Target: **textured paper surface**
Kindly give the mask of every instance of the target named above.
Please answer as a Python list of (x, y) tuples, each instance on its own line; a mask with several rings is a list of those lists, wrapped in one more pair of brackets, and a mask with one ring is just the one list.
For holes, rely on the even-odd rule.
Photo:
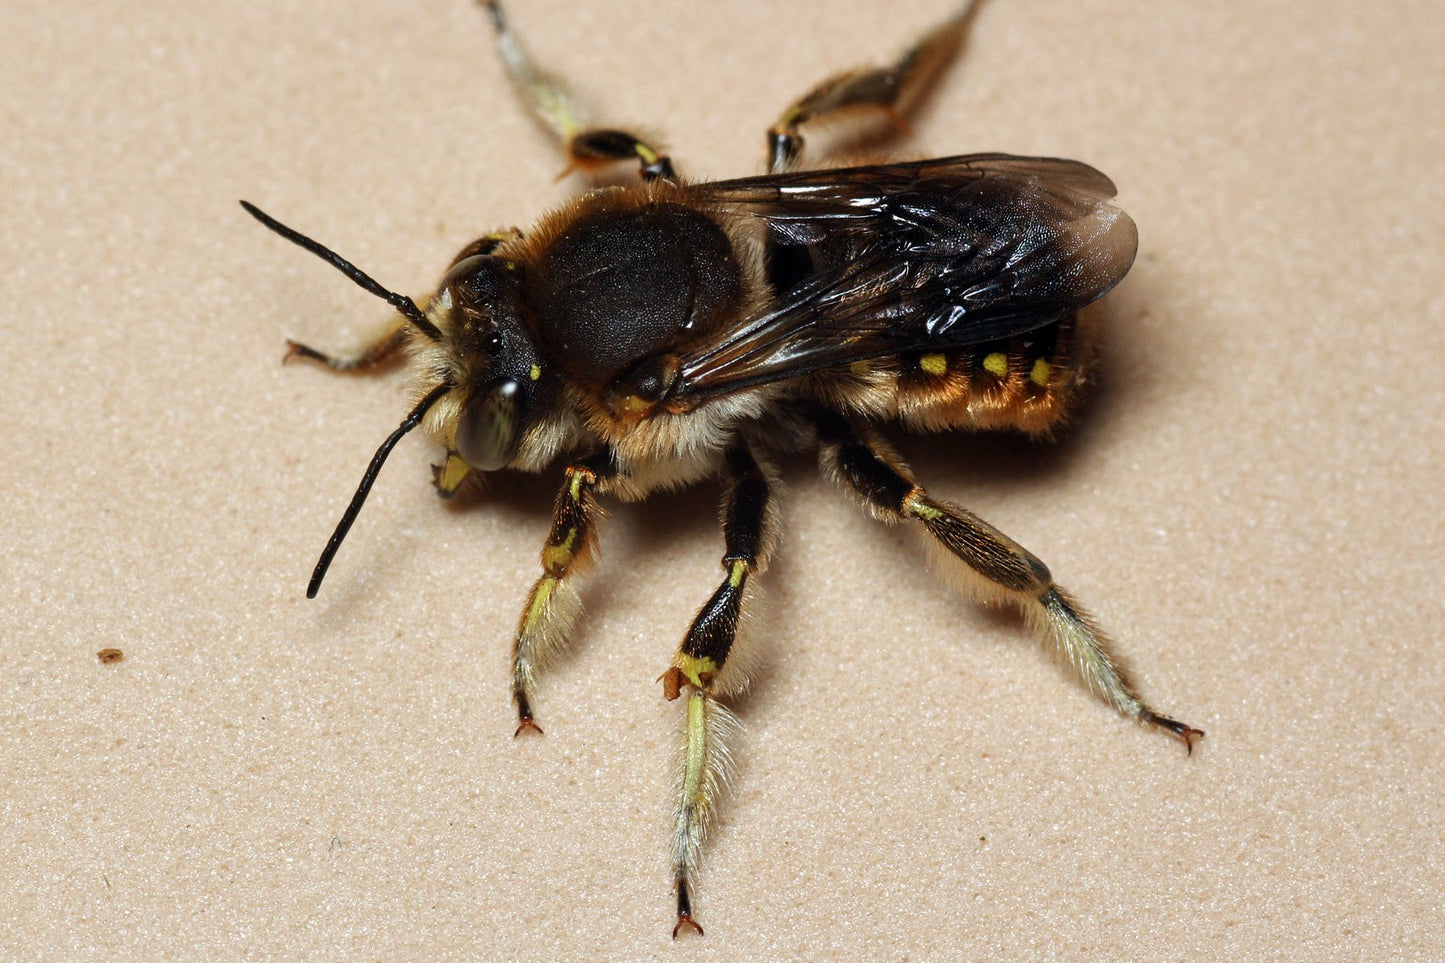
[[(242, 197), (335, 247), (388, 285), (422, 294), (459, 246), (486, 229), (529, 222), (577, 187), (506, 89), (483, 14), (465, 2), (9, 4), (0, 36), (0, 317), (3, 321), (5, 548), (0, 567), (0, 943), (14, 959), (1428, 959), (1445, 955), (1437, 920), (1442, 868), (1440, 517), (1445, 116), (1437, 4), (992, 2), (967, 54), (917, 121), (912, 154), (998, 150), (1079, 157), (1113, 176), (1142, 236), (1139, 262), (1113, 298), (1096, 389), (1074, 428), (1053, 446), (995, 437), (905, 437), (900, 448), (936, 494), (967, 504), (1038, 553), (1113, 633), (1159, 708), (1209, 731), (1199, 753), (1121, 721), (1062, 676), (1009, 616), (974, 608), (933, 577), (909, 534), (865, 520), (799, 457), (787, 460), (782, 550), (770, 573), (766, 667), (744, 700), (739, 782), (721, 810), (696, 903), (707, 937), (672, 945), (666, 819), (680, 711), (653, 681), (720, 574), (712, 491), (704, 487), (609, 513), (585, 631), (537, 697), (545, 738), (514, 741), (505, 681), (509, 638), (536, 565), (556, 476), (504, 480), (472, 507), (445, 506), (430, 493), (427, 443), (408, 438), (394, 455), (316, 602), (302, 596), (310, 568), (374, 448), (405, 412), (401, 375), (355, 380), (279, 363), (284, 336), (347, 347), (384, 322), (388, 310), (242, 214)], [(738, 176), (760, 168), (763, 129), (787, 101), (835, 69), (884, 57), (951, 8), (950, 2), (536, 3), (511, 11), (539, 57), (569, 77), (609, 121), (650, 125), (690, 177)]]

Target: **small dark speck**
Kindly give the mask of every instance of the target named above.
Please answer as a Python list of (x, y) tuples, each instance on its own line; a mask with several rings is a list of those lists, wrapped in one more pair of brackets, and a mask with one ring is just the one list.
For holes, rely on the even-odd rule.
[(337, 849), (342, 849), (346, 848), (346, 845), (339, 835), (331, 838), (328, 851), (333, 851)]
[(121, 662), (124, 658), (124, 653), (119, 648), (104, 648), (97, 653), (98, 660), (104, 664), (113, 664)]

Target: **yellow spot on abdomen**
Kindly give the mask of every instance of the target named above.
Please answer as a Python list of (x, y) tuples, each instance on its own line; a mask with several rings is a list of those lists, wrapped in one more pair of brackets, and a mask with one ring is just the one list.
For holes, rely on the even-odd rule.
[(1050, 366), (1045, 358), (1038, 358), (1033, 364), (1030, 373), (1030, 380), (1035, 384), (1041, 387), (1046, 387), (1048, 383), (1050, 375)]
[(1008, 373), (1008, 360), (1006, 355), (1001, 352), (993, 352), (986, 356), (982, 363), (984, 368), (991, 373), (1000, 378), (1006, 377)]
[(919, 361), (920, 367), (924, 372), (934, 376), (943, 376), (947, 371), (947, 360), (945, 355), (941, 353), (931, 353), (922, 356)]

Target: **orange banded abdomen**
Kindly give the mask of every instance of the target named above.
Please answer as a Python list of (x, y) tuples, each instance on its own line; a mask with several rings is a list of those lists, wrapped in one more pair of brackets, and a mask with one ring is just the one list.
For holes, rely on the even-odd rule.
[(813, 376), (809, 387), (820, 400), (838, 410), (886, 420), (896, 420), (912, 430), (933, 431), (962, 428), (987, 429), (1010, 428), (1033, 434), (1047, 434), (1064, 419), (1085, 376), (1091, 358), (1096, 324), (1093, 306), (1042, 328), (1003, 340), (857, 363), (846, 369)]

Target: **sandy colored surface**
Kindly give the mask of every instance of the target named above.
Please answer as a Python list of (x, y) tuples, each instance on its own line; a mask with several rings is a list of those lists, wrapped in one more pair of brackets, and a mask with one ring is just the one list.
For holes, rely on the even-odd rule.
[[(526, 224), (576, 187), (505, 88), (483, 16), (466, 0), (111, 4), (21, 2), (0, 18), (0, 290), (4, 553), (0, 570), (0, 956), (17, 959), (1440, 959), (1445, 846), (1440, 583), (1445, 229), (1445, 24), (1437, 4), (994, 2), (982, 13), (970, 52), (917, 123), (917, 153), (1002, 150), (1080, 157), (1112, 175), (1142, 233), (1140, 260), (1114, 298), (1099, 384), (1076, 429), (1054, 447), (994, 438), (905, 438), (901, 448), (937, 494), (966, 503), (1036, 551), (1113, 632), (1158, 706), (1209, 731), (1197, 754), (1116, 718), (1058, 672), (1010, 618), (969, 606), (928, 573), (910, 537), (867, 521), (798, 458), (788, 461), (783, 550), (769, 575), (768, 667), (743, 701), (739, 784), (722, 811), (696, 906), (708, 936), (671, 945), (666, 816), (679, 711), (653, 682), (718, 574), (712, 491), (703, 489), (611, 511), (587, 629), (538, 697), (546, 738), (514, 741), (505, 678), (510, 631), (532, 577), (555, 478), (506, 481), (472, 507), (443, 506), (429, 490), (429, 445), (409, 438), (395, 454), (316, 602), (302, 595), (312, 565), (374, 447), (403, 415), (402, 376), (350, 380), (279, 362), (283, 336), (344, 347), (382, 323), (387, 309), (249, 220), (235, 204), (242, 196), (334, 246), (385, 283), (421, 294), (461, 243), (496, 225)], [(690, 177), (734, 176), (758, 169), (763, 129), (785, 102), (834, 69), (883, 56), (952, 7), (949, 1), (883, 2), (534, 3), (512, 11), (534, 48), (617, 120), (652, 124)]]

